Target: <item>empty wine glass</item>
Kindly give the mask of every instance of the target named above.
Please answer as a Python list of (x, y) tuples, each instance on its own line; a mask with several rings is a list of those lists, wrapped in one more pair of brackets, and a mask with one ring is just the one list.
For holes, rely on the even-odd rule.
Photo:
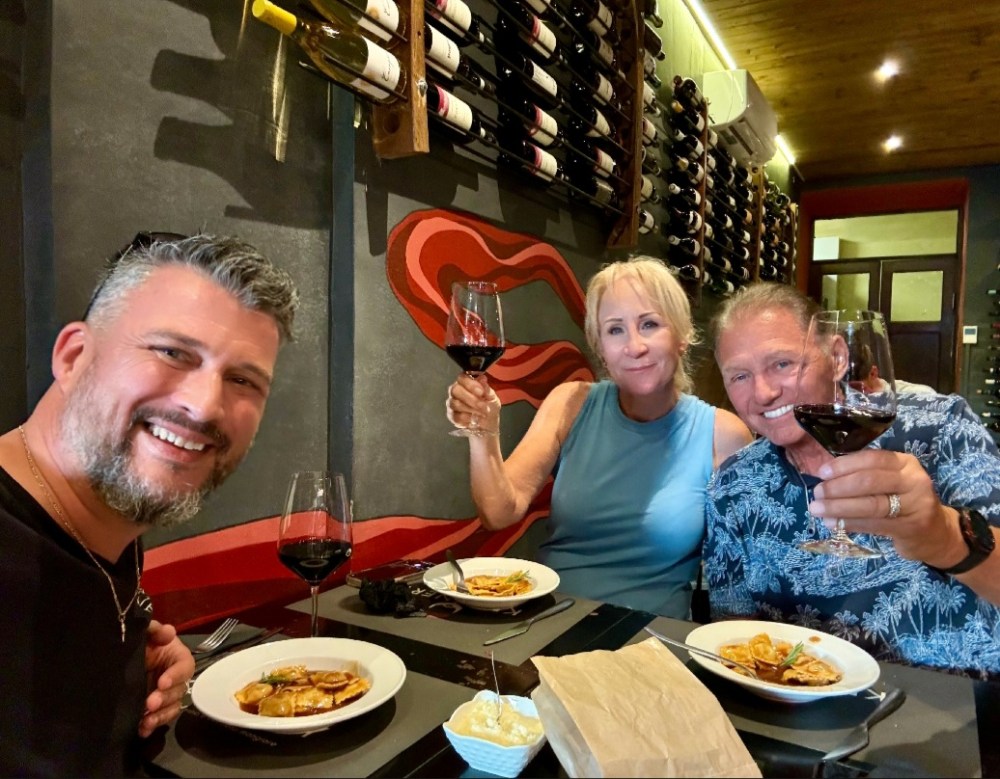
[(311, 636), (317, 636), (317, 617), (319, 585), (350, 558), (352, 551), (352, 528), (351, 507), (342, 473), (323, 471), (295, 472), (291, 478), (279, 528), (278, 555), (281, 562), (309, 585), (311, 597)]
[[(481, 281), (466, 281), (453, 283), (445, 339), (445, 351), (470, 376), (479, 377), (504, 353), (505, 345), (501, 307), (497, 288), (494, 283)], [(473, 415), (469, 427), (450, 431), (451, 436), (476, 437), (495, 435), (496, 431), (480, 428), (478, 418)]]
[[(886, 325), (881, 313), (867, 310), (818, 311), (811, 319), (805, 340), (798, 378), (798, 391), (794, 414), (799, 424), (832, 455), (838, 456), (862, 449), (888, 429), (896, 417), (896, 396), (893, 366)], [(857, 543), (846, 535), (843, 519), (839, 519), (832, 537), (804, 542), (798, 548), (820, 554), (829, 554), (841, 557), (881, 557), (881, 553)], [(829, 377), (822, 397), (810, 398), (810, 387), (816, 387), (818, 371), (829, 371)], [(811, 525), (815, 530), (815, 518), (811, 518)]]

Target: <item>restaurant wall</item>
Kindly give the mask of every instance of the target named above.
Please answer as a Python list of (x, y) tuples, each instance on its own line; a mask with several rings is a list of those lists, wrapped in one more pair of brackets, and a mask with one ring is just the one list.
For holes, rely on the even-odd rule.
[[(50, 256), (28, 258), (52, 270), (27, 291), (29, 302), (51, 284), (53, 319), (60, 324), (82, 314), (102, 261), (141, 230), (235, 234), (254, 244), (291, 272), (303, 293), (298, 342), (285, 347), (279, 359), (276, 379), (256, 444), (239, 470), (209, 501), (203, 513), (185, 527), (148, 535), (149, 545), (277, 514), (291, 469), (323, 466), (327, 448), (328, 278), (331, 201), (331, 137), (327, 85), (296, 67), (274, 79), (278, 38), (260, 24), (244, 25), (242, 4), (197, 0), (87, 0), (53, 0), (51, 68), (51, 223), (37, 226), (51, 235)], [(29, 335), (42, 333), (31, 363), (38, 366), (35, 393), (49, 384), (48, 354), (53, 336), (45, 319), (28, 316)]]

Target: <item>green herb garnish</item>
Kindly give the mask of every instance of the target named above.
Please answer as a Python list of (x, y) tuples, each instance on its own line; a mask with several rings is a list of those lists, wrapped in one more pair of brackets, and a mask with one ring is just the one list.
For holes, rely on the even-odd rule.
[(786, 667), (791, 666), (798, 657), (804, 651), (804, 644), (799, 641), (793, 648), (785, 660), (780, 663), (779, 667)]
[(262, 673), (261, 679), (261, 683), (274, 685), (291, 683), (293, 679), (289, 677), (278, 674), (272, 674)]

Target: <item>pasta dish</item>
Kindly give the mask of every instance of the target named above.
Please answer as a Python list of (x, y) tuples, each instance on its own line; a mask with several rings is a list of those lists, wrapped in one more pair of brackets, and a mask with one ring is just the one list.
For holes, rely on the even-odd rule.
[[(471, 595), (483, 597), (505, 597), (521, 595), (530, 591), (535, 586), (525, 570), (518, 570), (506, 575), (477, 575), (466, 578), (466, 585)], [(456, 585), (452, 583), (449, 588), (456, 591)]]
[(292, 717), (313, 715), (331, 711), (363, 696), (370, 688), (370, 682), (354, 673), (343, 671), (308, 670), (304, 665), (278, 668), (262, 675), (260, 680), (249, 683), (234, 695), (241, 709), (246, 712), (271, 717)]

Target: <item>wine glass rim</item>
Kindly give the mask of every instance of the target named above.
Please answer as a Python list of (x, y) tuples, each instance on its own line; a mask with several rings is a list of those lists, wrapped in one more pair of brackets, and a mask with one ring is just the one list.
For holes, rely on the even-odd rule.
[(497, 286), (495, 282), (478, 280), (468, 280), (466, 281), (458, 281), (454, 283), (455, 286), (464, 287), (477, 292), (484, 293), (497, 293)]

